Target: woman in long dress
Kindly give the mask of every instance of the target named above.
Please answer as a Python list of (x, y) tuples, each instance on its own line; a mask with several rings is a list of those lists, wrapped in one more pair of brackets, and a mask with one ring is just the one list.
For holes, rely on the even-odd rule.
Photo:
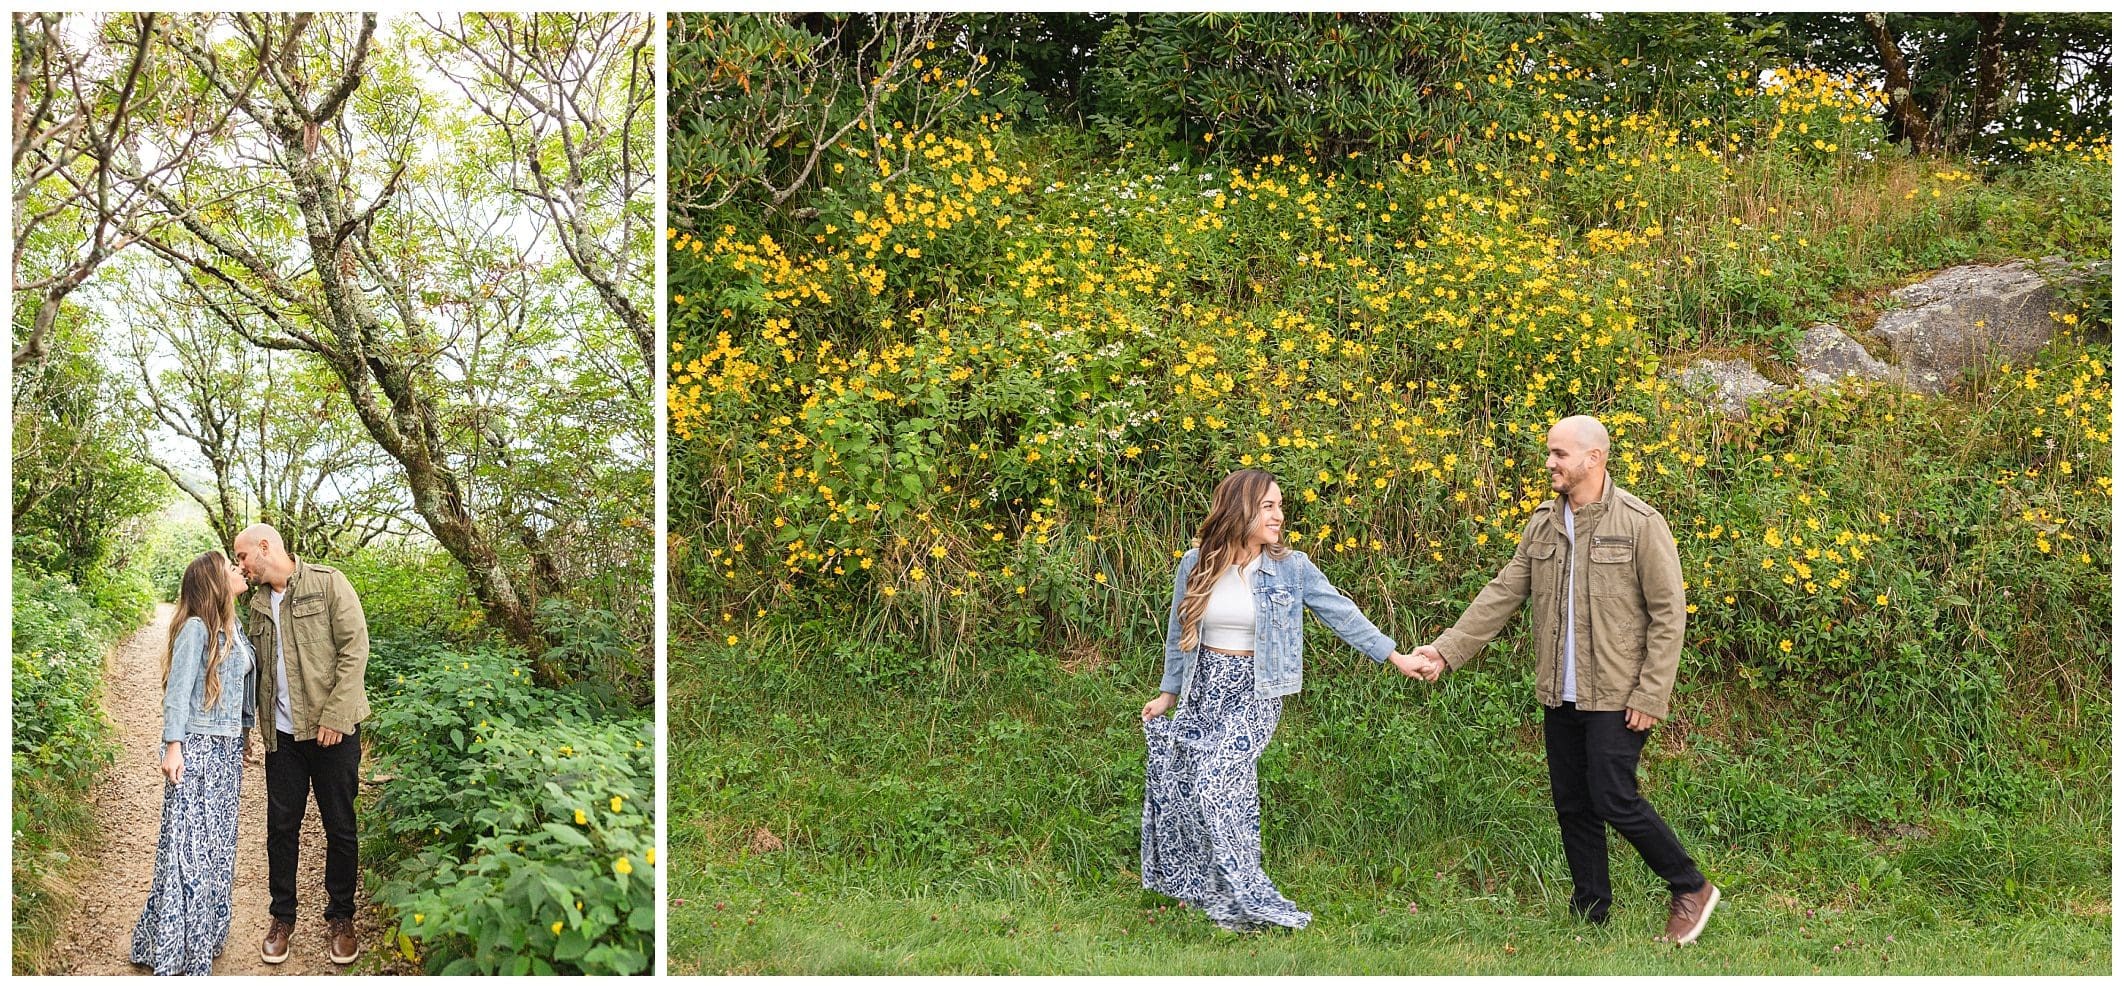
[[(1276, 926), (1302, 929), (1312, 917), (1280, 892), (1263, 870), (1256, 764), (1278, 724), (1283, 698), (1301, 688), (1303, 612), (1310, 611), (1342, 639), (1377, 662), (1392, 662), (1403, 675), (1413, 675), (1421, 661), (1404, 653), (1331, 584), (1306, 555), (1282, 544), (1282, 495), (1271, 474), (1248, 468), (1229, 475), (1214, 489), (1210, 513), (1177, 566), (1160, 693), (1142, 708), (1148, 747), (1141, 855), (1143, 887), (1183, 900), (1226, 929), (1242, 932)], [(1162, 718), (1183, 695), (1177, 715)]]
[(152, 966), (156, 975), (209, 975), (230, 930), (243, 748), (256, 714), (254, 653), (238, 622), (235, 599), (247, 587), (240, 570), (217, 550), (198, 556), (185, 570), (164, 662), (164, 751), (161, 768), (166, 784), (152, 889), (132, 937), (131, 962)]

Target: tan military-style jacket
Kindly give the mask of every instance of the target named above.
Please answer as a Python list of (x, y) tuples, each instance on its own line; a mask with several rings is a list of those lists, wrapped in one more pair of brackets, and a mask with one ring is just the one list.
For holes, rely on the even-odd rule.
[(1665, 720), (1679, 660), (1686, 617), (1682, 569), (1677, 546), (1668, 525), (1657, 511), (1608, 480), (1600, 499), (1574, 512), (1575, 548), (1565, 535), (1561, 509), (1555, 497), (1534, 509), (1512, 558), (1435, 644), (1454, 670), (1477, 655), (1527, 602), (1537, 657), (1536, 699), (1550, 707), (1561, 705), (1564, 596), (1566, 569), (1577, 574), (1574, 640), (1576, 706), (1589, 711), (1632, 709)]
[(313, 740), (320, 725), (348, 735), (371, 713), (365, 693), (365, 673), (369, 650), (369, 636), (360, 602), (347, 577), (335, 568), (297, 561), (282, 602), (278, 624), (274, 620), (270, 585), (257, 585), (250, 593), (251, 618), (246, 625), (258, 662), (257, 699), (260, 726), (267, 752), (276, 750), (275, 714), (279, 676), (276, 648), (284, 636), (291, 716), (297, 740)]

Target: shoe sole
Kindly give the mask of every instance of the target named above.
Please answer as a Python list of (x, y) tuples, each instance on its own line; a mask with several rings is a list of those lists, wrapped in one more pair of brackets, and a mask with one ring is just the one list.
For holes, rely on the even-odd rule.
[(344, 956), (335, 955), (331, 955), (330, 959), (333, 964), (344, 965), (350, 964), (359, 957), (358, 951), (356, 954)]
[(267, 955), (262, 949), (260, 955), (263, 962), (270, 965), (276, 965), (281, 964), (287, 961), (289, 957), (289, 953), (284, 953), (278, 956)]
[(1675, 940), (1676, 946), (1683, 946), (1692, 943), (1701, 933), (1721, 898), (1720, 890), (1714, 884), (1711, 888), (1711, 894), (1704, 906), (1695, 924), (1682, 936)]

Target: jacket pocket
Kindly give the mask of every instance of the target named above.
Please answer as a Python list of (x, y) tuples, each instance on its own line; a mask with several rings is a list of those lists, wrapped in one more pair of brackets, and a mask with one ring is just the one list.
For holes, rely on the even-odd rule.
[(1595, 596), (1637, 597), (1638, 592), (1635, 556), (1637, 548), (1633, 536), (1596, 536), (1589, 550), (1590, 571), (1589, 590)]
[(1603, 668), (1602, 680), (1608, 684), (1626, 684), (1635, 682), (1644, 654), (1647, 620), (1643, 607), (1634, 600), (1618, 596), (1597, 597), (1594, 603), (1596, 622), (1593, 630), (1597, 649), (1611, 658), (1614, 665), (1613, 669)]
[(1297, 627), (1300, 608), (1300, 602), (1298, 596), (1288, 588), (1279, 586), (1267, 589), (1264, 593), (1262, 603), (1267, 609), (1270, 622), (1280, 630), (1291, 631)]
[(1530, 569), (1530, 596), (1552, 596), (1560, 592), (1563, 558), (1559, 553), (1559, 544), (1552, 541), (1529, 542), (1526, 547)]
[(306, 643), (321, 641), (328, 637), (329, 621), (326, 612), (325, 594), (320, 592), (293, 599), (289, 602), (287, 630), (292, 631), (295, 640)]

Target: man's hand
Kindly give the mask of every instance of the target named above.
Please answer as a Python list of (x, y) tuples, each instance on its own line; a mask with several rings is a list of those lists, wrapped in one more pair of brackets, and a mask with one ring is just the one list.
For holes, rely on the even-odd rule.
[(1427, 678), (1428, 665), (1419, 655), (1391, 652), (1388, 660), (1404, 677), (1419, 679)]
[(1626, 726), (1629, 730), (1639, 732), (1648, 731), (1659, 723), (1660, 719), (1632, 708), (1628, 708), (1626, 715)]
[(321, 747), (330, 747), (342, 741), (344, 736), (331, 728), (320, 726), (316, 736), (316, 742)]
[(1418, 647), (1415, 651), (1416, 655), (1425, 660), (1427, 669), (1424, 678), (1428, 681), (1436, 681), (1446, 669), (1446, 663), (1442, 653), (1434, 644), (1427, 644)]

